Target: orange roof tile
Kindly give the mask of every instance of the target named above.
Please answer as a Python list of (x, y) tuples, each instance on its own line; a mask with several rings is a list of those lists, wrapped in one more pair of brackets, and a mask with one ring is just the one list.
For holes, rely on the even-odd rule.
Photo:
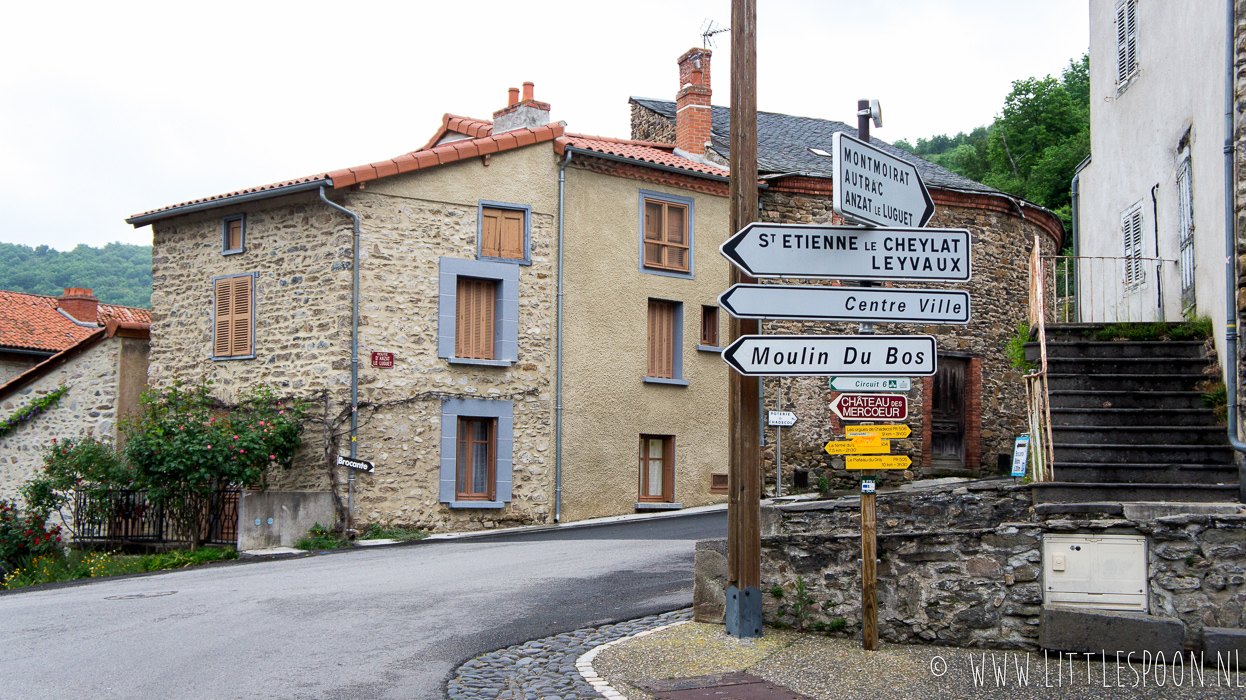
[(726, 177), (729, 172), (727, 168), (692, 160), (673, 154), (673, 145), (575, 134), (568, 134), (556, 142), (555, 149), (560, 155), (564, 153), (567, 146), (579, 149), (627, 158), (633, 160), (676, 168), (697, 173)]
[(434, 135), (420, 150), (427, 150), (434, 147), (449, 133), (457, 133), (472, 138), (478, 138), (491, 135), (493, 122), (485, 120), (481, 120), (445, 113), (443, 117), (442, 126)]
[[(128, 219), (134, 219), (191, 205), (212, 202), (247, 194), (256, 193), (307, 183), (312, 183), (318, 180), (324, 180), (329, 176), (325, 173), (319, 174), (235, 191), (197, 199), (163, 207), (133, 215)], [(135, 226), (147, 225), (143, 223)]]
[(89, 336), (110, 320), (120, 323), (132, 323), (151, 324), (151, 310), (115, 305), (99, 304), (97, 312), (99, 326), (94, 327), (79, 325), (58, 310), (57, 297), (28, 294), (14, 291), (0, 290), (0, 348), (61, 352)]

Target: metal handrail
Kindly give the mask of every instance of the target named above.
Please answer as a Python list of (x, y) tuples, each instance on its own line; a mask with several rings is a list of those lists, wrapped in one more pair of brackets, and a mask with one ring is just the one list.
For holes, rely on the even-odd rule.
[(1041, 253), (1041, 240), (1036, 234), (1033, 248), (1029, 257), (1029, 324), (1031, 329), (1037, 329), (1040, 366), (1026, 375), (1027, 412), (1034, 458), (1033, 481), (1049, 481), (1053, 479), (1054, 449), (1052, 443), (1049, 391), (1047, 376), (1046, 317), (1046, 302), (1047, 286), (1043, 262), (1045, 257)]

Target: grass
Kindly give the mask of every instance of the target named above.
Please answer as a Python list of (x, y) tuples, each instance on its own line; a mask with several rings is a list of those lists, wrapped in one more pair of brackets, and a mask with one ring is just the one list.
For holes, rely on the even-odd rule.
[(1156, 322), (1150, 323), (1118, 323), (1109, 325), (1099, 330), (1086, 332), (1093, 340), (1102, 341), (1122, 340), (1139, 341), (1170, 340), (1175, 341), (1204, 340), (1212, 336), (1213, 326), (1211, 318), (1203, 317), (1192, 321), (1177, 323)]
[(1029, 325), (1022, 320), (1018, 325), (1017, 333), (1011, 337), (1005, 347), (1005, 352), (1013, 368), (1028, 372), (1037, 369), (1037, 365), (1027, 360), (1024, 345), (1031, 341)]
[(1227, 408), (1228, 398), (1226, 385), (1221, 381), (1207, 382), (1204, 392), (1202, 395), (1202, 400), (1205, 406), (1212, 408), (1218, 420), (1222, 424), (1227, 424)]
[(142, 555), (127, 555), (105, 552), (71, 550), (37, 557), (25, 563), (5, 578), (0, 588), (12, 589), (41, 584), (190, 567), (212, 562), (236, 559), (239, 554), (232, 548), (205, 548), (194, 551), (180, 549), (165, 553)]
[(306, 536), (299, 540), (295, 547), (298, 549), (312, 551), (327, 550), (352, 546), (349, 541), (317, 523), (308, 532)]
[(418, 540), (428, 537), (428, 533), (418, 528), (397, 525), (383, 526), (378, 523), (372, 523), (357, 539), (364, 540), (388, 539), (399, 541), (411, 541)]

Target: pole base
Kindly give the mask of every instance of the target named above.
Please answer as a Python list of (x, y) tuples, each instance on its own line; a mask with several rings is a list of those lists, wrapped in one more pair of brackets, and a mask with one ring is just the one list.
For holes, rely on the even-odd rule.
[(731, 586), (726, 589), (725, 612), (725, 620), (726, 630), (729, 635), (739, 638), (762, 638), (762, 595), (758, 588), (750, 586), (741, 592), (735, 586)]

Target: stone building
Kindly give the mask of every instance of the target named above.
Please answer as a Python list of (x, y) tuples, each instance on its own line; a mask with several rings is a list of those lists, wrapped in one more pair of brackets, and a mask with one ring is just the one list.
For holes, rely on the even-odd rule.
[[(720, 501), (725, 490), (726, 372), (716, 347), (726, 325), (713, 305), (728, 276), (715, 251), (727, 235), (727, 171), (706, 159), (681, 156), (672, 145), (577, 135), (549, 119), (550, 105), (534, 100), (531, 82), (489, 121), (448, 115), (426, 146), (393, 159), (166, 207), (127, 219), (134, 226), (153, 226), (153, 335), (149, 381), (156, 385), (209, 377), (224, 400), (260, 382), (312, 404), (295, 467), (266, 475), (270, 491), (332, 491), (359, 525), (377, 521), (439, 529), (473, 529), (693, 506)], [(350, 482), (335, 457), (351, 453), (353, 285), (358, 280), (357, 456), (376, 465)]]
[(117, 421), (136, 409), (146, 384), (147, 347), (150, 312), (146, 309), (100, 304), (89, 289), (68, 288), (60, 298), (0, 290), (0, 419), (27, 412), (36, 399), (56, 394), (55, 403), (24, 419), (11, 429), (0, 428), (0, 498), (12, 500), (18, 496), (18, 489), (42, 464), (42, 450), (54, 440), (87, 436), (113, 441), (118, 440)]
[[(1014, 437), (1025, 431), (1024, 385), (1003, 350), (1027, 316), (1028, 256), (1037, 238), (1045, 254), (1055, 253), (1063, 243), (1064, 229), (1054, 213), (967, 179), (872, 137), (872, 144), (916, 166), (938, 209), (928, 226), (970, 230), (974, 277), (965, 285), (894, 283), (898, 287), (966, 289), (972, 300), (972, 321), (966, 326), (929, 326), (910, 324), (874, 324), (881, 334), (925, 333), (936, 336), (939, 351), (937, 376), (913, 381), (909, 392), (911, 439), (893, 442), (892, 454), (908, 453), (915, 465), (903, 476), (992, 473), (1011, 455)], [(843, 224), (832, 210), (831, 159), (809, 149), (830, 150), (834, 132), (856, 133), (856, 129), (840, 122), (765, 112), (758, 112), (759, 217), (764, 223)], [(782, 463), (786, 479), (813, 486), (823, 473), (833, 485), (843, 461), (824, 454), (823, 444), (843, 431), (829, 405), (836, 395), (824, 376), (764, 380), (763, 403), (769, 409), (781, 407), (797, 412), (796, 426), (784, 430)], [(709, 106), (709, 90), (692, 91), (688, 86), (697, 83), (681, 78), (682, 88), (675, 101), (631, 97), (632, 138), (676, 144), (677, 149), (723, 163), (729, 159), (729, 109)], [(762, 333), (854, 334), (855, 324), (763, 321)], [(774, 428), (765, 435), (768, 480), (774, 481)], [(678, 128), (683, 115), (707, 113), (711, 118), (698, 124), (696, 130)], [(709, 52), (694, 48), (689, 54), (698, 54), (708, 75)]]

